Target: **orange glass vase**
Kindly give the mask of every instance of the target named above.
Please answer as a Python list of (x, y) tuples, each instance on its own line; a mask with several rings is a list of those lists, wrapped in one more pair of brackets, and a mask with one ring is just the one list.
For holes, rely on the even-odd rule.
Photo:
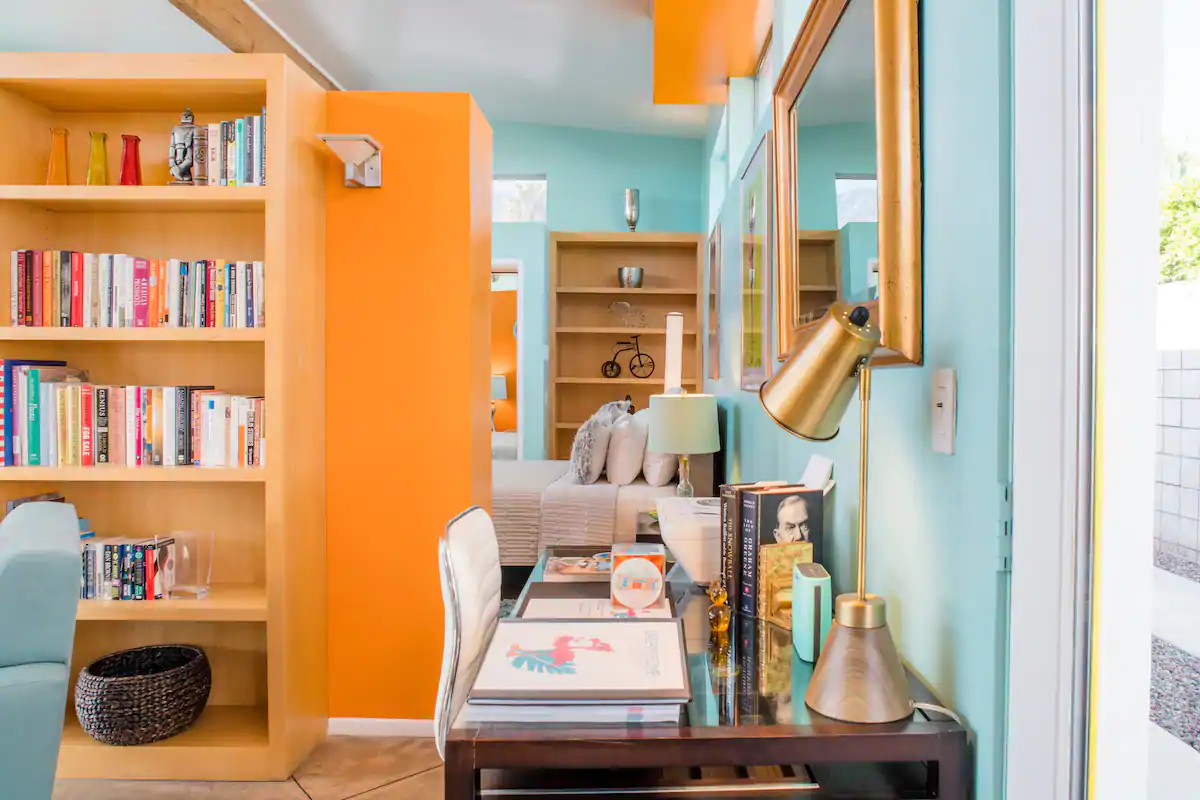
[(51, 128), (51, 137), (50, 157), (46, 177), (46, 185), (68, 185), (68, 146), (67, 141), (68, 133), (66, 129)]

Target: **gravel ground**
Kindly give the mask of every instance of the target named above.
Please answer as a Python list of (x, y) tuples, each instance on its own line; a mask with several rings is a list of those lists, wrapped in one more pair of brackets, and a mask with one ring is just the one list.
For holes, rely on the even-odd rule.
[(1196, 750), (1200, 751), (1200, 659), (1154, 636), (1152, 642), (1152, 672), (1150, 706), (1150, 717), (1153, 722)]
[(1200, 564), (1177, 557), (1161, 551), (1155, 554), (1155, 563), (1157, 567), (1194, 582), (1200, 583)]

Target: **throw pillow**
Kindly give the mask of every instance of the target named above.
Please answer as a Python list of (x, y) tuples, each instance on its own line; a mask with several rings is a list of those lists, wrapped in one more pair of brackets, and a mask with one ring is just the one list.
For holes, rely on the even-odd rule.
[[(678, 457), (673, 454), (655, 453), (647, 449), (644, 456), (642, 468), (646, 481), (649, 485), (657, 487), (667, 485), (675, 477), (678, 464)], [(637, 412), (633, 417), (641, 417), (648, 433), (650, 420), (648, 408)]]
[(606, 467), (609, 482), (614, 485), (623, 486), (633, 483), (642, 470), (648, 433), (645, 418), (625, 413), (611, 425)]
[(631, 405), (630, 401), (614, 401), (602, 405), (592, 416), (593, 419), (600, 419), (609, 424), (613, 423), (621, 416), (628, 413)]
[(610, 422), (593, 416), (579, 428), (573, 443), (571, 454), (571, 473), (575, 482), (581, 484), (593, 484), (599, 479), (604, 469), (610, 436)]

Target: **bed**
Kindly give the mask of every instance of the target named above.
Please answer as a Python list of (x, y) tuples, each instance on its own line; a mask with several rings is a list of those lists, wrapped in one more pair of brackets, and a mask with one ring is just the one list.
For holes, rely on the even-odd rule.
[(518, 443), (516, 431), (492, 431), (492, 460), (503, 460), (512, 461), (518, 459)]
[[(616, 486), (603, 479), (592, 485), (575, 484), (568, 474), (570, 461), (493, 461), (493, 518), (499, 543), (501, 563), (506, 566), (535, 564), (541, 549), (554, 545), (594, 546), (603, 550), (615, 542), (636, 540), (638, 513), (655, 510), (658, 498), (676, 494), (676, 481), (655, 488), (640, 478), (630, 485)], [(693, 469), (693, 480), (699, 494), (711, 494), (711, 464), (708, 458), (707, 479), (702, 475), (703, 469)]]

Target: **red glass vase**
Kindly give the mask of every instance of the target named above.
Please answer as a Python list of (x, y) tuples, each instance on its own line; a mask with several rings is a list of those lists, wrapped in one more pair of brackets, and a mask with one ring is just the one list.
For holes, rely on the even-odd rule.
[(142, 185), (142, 176), (140, 162), (140, 137), (133, 135), (122, 135), (122, 149), (120, 185)]

